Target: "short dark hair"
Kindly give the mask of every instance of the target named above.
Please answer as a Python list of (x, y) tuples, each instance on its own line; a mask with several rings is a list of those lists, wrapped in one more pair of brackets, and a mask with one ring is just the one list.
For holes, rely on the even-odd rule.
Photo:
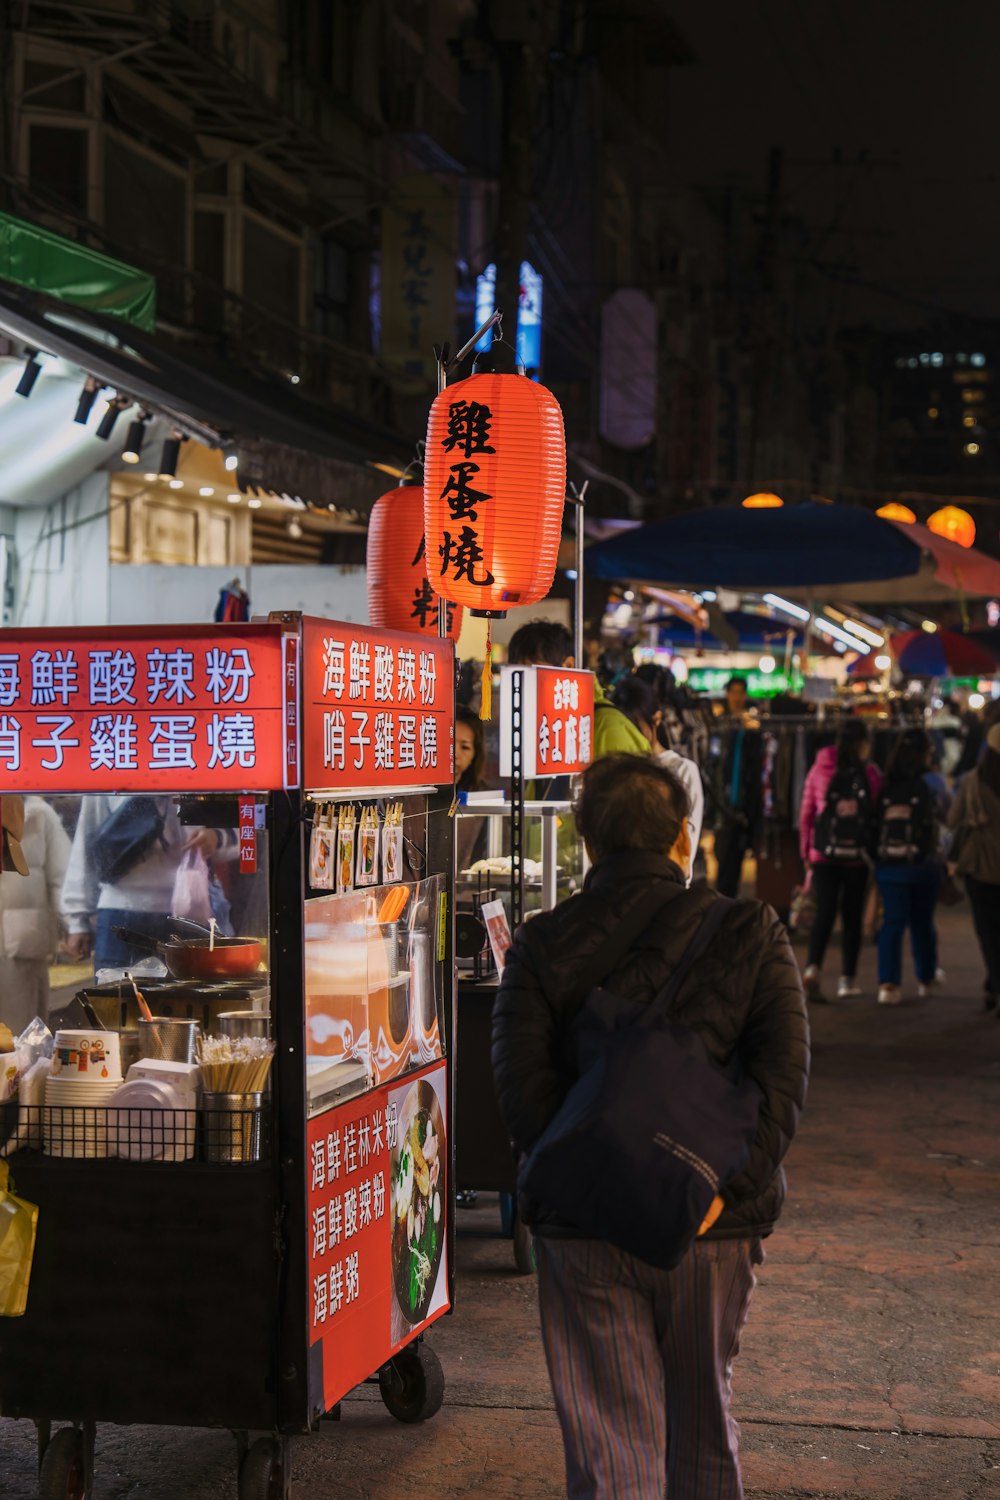
[(861, 719), (848, 719), (840, 727), (836, 738), (837, 764), (840, 769), (849, 769), (860, 761), (860, 748), (869, 741), (869, 728)]
[(886, 781), (893, 783), (912, 782), (920, 779), (928, 768), (928, 758), (931, 747), (931, 742), (927, 734), (920, 728), (909, 728), (901, 735), (891, 752), (886, 769)]
[(511, 638), (508, 647), (508, 663), (515, 665), (528, 665), (535, 664), (561, 666), (574, 654), (573, 636), (567, 627), (559, 622), (543, 619), (536, 619), (520, 627)]
[(747, 678), (738, 675), (730, 678), (725, 687), (726, 695), (733, 686), (741, 686), (746, 691), (748, 691)]
[(644, 732), (644, 725), (653, 730), (656, 713), (662, 712), (660, 701), (652, 685), (633, 674), (616, 683), (612, 697), (613, 705), (628, 718), (632, 724)]
[(575, 810), (577, 828), (596, 862), (616, 852), (643, 851), (667, 854), (673, 847), (690, 812), (690, 800), (684, 785), (673, 772), (648, 757), (626, 753), (616, 753), (602, 757), (584, 772)]

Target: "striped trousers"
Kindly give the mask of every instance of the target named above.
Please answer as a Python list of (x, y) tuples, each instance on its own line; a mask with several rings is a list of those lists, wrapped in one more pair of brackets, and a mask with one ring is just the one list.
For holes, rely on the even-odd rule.
[(759, 1239), (698, 1241), (673, 1272), (656, 1269), (604, 1241), (538, 1237), (536, 1243), (540, 1312), (547, 1362), (564, 1441), (570, 1500), (735, 1500), (744, 1500), (739, 1461), (739, 1429), (730, 1412), (732, 1365), (764, 1252)]

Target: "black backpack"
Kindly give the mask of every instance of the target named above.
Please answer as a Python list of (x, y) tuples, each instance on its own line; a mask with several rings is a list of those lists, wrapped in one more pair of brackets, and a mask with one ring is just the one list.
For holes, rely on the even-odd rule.
[(146, 857), (157, 842), (166, 848), (164, 833), (166, 816), (164, 799), (143, 794), (131, 797), (114, 809), (89, 839), (88, 855), (100, 883), (113, 883), (121, 880)]
[(925, 782), (919, 781), (884, 787), (879, 797), (877, 856), (881, 864), (915, 864), (927, 860), (934, 851), (936, 842), (936, 823), (933, 797)]
[(870, 785), (864, 767), (837, 768), (829, 785), (824, 806), (816, 820), (813, 836), (813, 848), (827, 861), (837, 863), (858, 863), (870, 857), (875, 821)]

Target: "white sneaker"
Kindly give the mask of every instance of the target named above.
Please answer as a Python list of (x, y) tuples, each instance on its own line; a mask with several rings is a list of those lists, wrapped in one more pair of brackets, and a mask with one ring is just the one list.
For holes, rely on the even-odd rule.
[(918, 983), (918, 996), (922, 999), (939, 990), (941, 986), (946, 979), (945, 971), (938, 969), (933, 977), (930, 981)]
[(804, 987), (807, 1001), (822, 1003), (825, 998), (822, 993), (821, 984), (821, 973), (818, 965), (809, 965), (805, 970), (803, 976)]
[(901, 992), (899, 986), (890, 984), (884, 984), (879, 986), (877, 1001), (878, 1005), (898, 1005), (901, 1001)]
[(841, 976), (838, 982), (837, 993), (838, 999), (852, 998), (861, 996), (862, 990), (855, 976)]

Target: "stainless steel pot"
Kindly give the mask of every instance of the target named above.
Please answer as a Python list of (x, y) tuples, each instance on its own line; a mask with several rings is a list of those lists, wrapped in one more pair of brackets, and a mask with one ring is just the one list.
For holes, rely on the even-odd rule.
[(270, 1027), (270, 1015), (266, 1012), (247, 1011), (222, 1012), (216, 1018), (217, 1031), (219, 1035), (235, 1039), (245, 1037), (256, 1037), (268, 1039)]

